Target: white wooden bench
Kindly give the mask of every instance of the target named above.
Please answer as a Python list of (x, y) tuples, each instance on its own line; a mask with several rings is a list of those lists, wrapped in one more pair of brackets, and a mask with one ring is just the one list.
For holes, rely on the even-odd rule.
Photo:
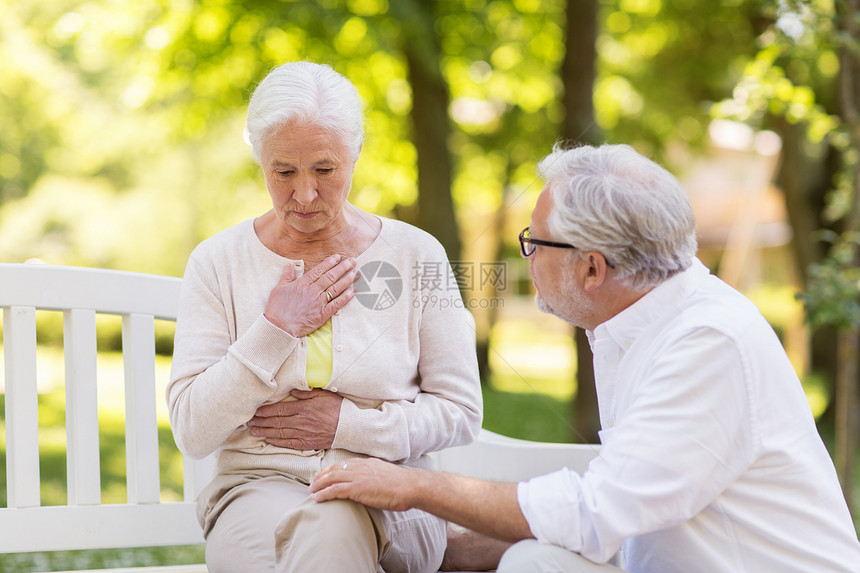
[[(0, 554), (46, 551), (203, 544), (202, 534), (195, 518), (195, 497), (211, 476), (211, 460), (183, 460), (184, 500), (163, 501), (161, 489), (156, 412), (156, 401), (165, 399), (156, 393), (154, 320), (174, 321), (176, 317), (181, 280), (177, 278), (98, 269), (19, 264), (0, 264), (0, 307), (3, 311), (3, 344), (5, 368), (5, 415), (7, 506), (0, 509)], [(67, 504), (42, 506), (40, 483), (36, 322), (37, 309), (63, 313), (66, 409)], [(122, 348), (124, 372), (127, 503), (102, 503), (96, 368), (97, 359), (96, 314), (119, 315), (122, 321)], [(515, 440), (484, 430), (474, 444), (433, 454), (438, 469), (504, 481), (517, 481), (567, 466), (581, 473), (597, 452), (597, 446), (549, 444)], [(204, 572), (205, 565), (119, 569), (111, 571)]]

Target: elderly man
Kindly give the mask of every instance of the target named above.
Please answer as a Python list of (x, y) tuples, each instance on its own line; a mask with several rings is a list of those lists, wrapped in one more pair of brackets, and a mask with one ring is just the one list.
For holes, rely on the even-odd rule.
[(310, 486), (318, 502), (342, 497), (386, 509), (420, 508), (495, 538), (517, 542), (504, 555), (497, 570), (510, 573), (620, 571), (606, 562), (622, 547), (628, 571), (656, 573), (787, 573), (860, 572), (860, 545), (831, 461), (818, 434), (798, 378), (772, 329), (751, 302), (715, 277), (696, 258), (695, 221), (688, 201), (676, 178), (626, 145), (556, 149), (538, 166), (547, 184), (538, 199), (530, 225), (520, 236), (523, 255), (529, 258), (539, 308), (587, 330), (592, 349), (602, 430), (600, 454), (582, 477), (566, 469), (519, 484), (493, 483), (462, 476), (399, 468), (376, 460), (353, 460), (322, 473)]

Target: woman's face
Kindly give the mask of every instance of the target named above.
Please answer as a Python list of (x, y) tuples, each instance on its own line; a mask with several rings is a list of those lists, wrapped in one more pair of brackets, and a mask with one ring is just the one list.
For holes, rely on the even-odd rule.
[(343, 208), (350, 189), (355, 163), (351, 156), (349, 148), (336, 136), (315, 124), (297, 125), (291, 123), (282, 127), (263, 140), (261, 146), (261, 162), (276, 216), (282, 224), (302, 233), (314, 233), (343, 222)]

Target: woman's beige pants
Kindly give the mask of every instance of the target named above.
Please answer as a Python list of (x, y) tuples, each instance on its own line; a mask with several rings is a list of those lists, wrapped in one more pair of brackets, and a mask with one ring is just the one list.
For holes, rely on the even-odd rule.
[(206, 562), (210, 573), (261, 573), (266, 572), (293, 573), (347, 572), (364, 573), (435, 573), (441, 564), (446, 544), (446, 522), (422, 511), (391, 512), (370, 509), (350, 501), (336, 500), (319, 504), (309, 497), (307, 485), (273, 471), (243, 475), (218, 475), (202, 494), (197, 508), (206, 539)]

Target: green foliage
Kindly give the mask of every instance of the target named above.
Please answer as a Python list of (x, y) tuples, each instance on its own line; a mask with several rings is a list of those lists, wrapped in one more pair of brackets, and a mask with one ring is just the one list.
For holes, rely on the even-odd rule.
[[(128, 3), (76, 0), (0, 0), (4, 17), (0, 27), (0, 132), (0, 260), (19, 261), (36, 258), (49, 262), (180, 275), (190, 250), (201, 240), (230, 225), (264, 212), (270, 205), (261, 176), (241, 139), (243, 114), (251, 88), (273, 66), (288, 60), (307, 59), (331, 64), (355, 82), (368, 106), (368, 135), (355, 176), (351, 200), (367, 211), (405, 217), (417, 198), (415, 150), (409, 140), (412, 97), (402, 43), (406, 25), (430, 25), (440, 37), (443, 56), (441, 66), (451, 94), (451, 152), (456, 161), (453, 191), (468, 249), (486, 252), (477, 242), (499, 240), (485, 228), (502, 208), (519, 228), (540, 188), (533, 167), (556, 140), (563, 113), (558, 72), (564, 53), (564, 0), (461, 0), (434, 4), (434, 21), (416, 3), (379, 0), (278, 1), (162, 0)], [(707, 116), (701, 102), (725, 98), (755, 45), (757, 15), (766, 1), (720, 2), (701, 6), (686, 0), (604, 0), (600, 20), (598, 76), (595, 99), (597, 121), (610, 140), (625, 141), (657, 156), (676, 143), (693, 144), (702, 140)]]
[[(745, 66), (743, 76), (732, 91), (732, 97), (713, 106), (713, 114), (764, 126), (773, 116), (781, 116), (791, 123), (805, 125), (807, 140), (814, 144), (823, 142), (841, 153), (841, 167), (826, 200), (822, 218), (828, 223), (837, 223), (848, 219), (857, 193), (855, 175), (859, 154), (848, 127), (834, 110), (836, 79), (839, 68), (839, 51), (847, 40), (834, 28), (837, 16), (834, 4), (827, 2), (792, 1), (780, 3), (773, 11), (771, 24), (761, 36), (761, 48)], [(812, 264), (807, 270), (807, 289), (797, 297), (804, 303), (807, 321), (814, 327), (828, 326), (844, 329), (860, 327), (860, 270), (857, 266), (858, 234), (849, 228), (844, 234), (826, 230), (819, 232), (819, 238), (831, 244), (831, 249), (823, 261)]]
[(708, 109), (710, 102), (722, 100), (729, 94), (751, 54), (755, 54), (763, 8), (772, 3), (757, 0), (708, 2), (704, 3), (687, 0), (622, 0), (603, 2), (605, 25), (598, 39), (599, 73), (595, 87), (595, 112), (598, 122), (611, 140), (628, 143), (672, 165), (673, 157), (665, 152), (676, 146), (698, 146), (705, 140), (709, 118)]
[[(370, 105), (374, 136), (368, 140), (356, 180), (356, 203), (384, 213), (396, 204), (415, 201), (414, 156), (402, 142), (406, 133), (404, 97), (392, 97), (395, 111), (388, 110), (385, 90), (394, 84), (396, 94), (404, 94), (404, 66), (379, 45), (391, 37), (391, 25), (369, 26), (338, 3), (294, 2), (225, 3), (221, 1), (120, 3), (40, 0), (26, 3), (0, 0), (4, 16), (0, 38), (0, 98), (9, 103), (0, 114), (0, 129), (8, 136), (0, 140), (0, 259), (14, 262), (37, 257), (48, 262), (180, 274), (191, 249), (202, 239), (234, 223), (264, 212), (271, 206), (261, 178), (241, 138), (243, 109), (251, 88), (273, 65), (293, 58), (329, 62), (354, 79)], [(369, 18), (374, 16), (374, 2), (349, 2)], [(366, 201), (359, 191), (368, 188)]]
[(829, 326), (845, 330), (860, 327), (860, 268), (855, 265), (855, 253), (860, 243), (860, 234), (852, 233), (839, 237), (840, 243), (836, 244), (829, 255), (823, 262), (811, 265), (807, 271), (809, 276), (807, 290), (797, 296), (803, 301), (808, 320), (812, 326)]

